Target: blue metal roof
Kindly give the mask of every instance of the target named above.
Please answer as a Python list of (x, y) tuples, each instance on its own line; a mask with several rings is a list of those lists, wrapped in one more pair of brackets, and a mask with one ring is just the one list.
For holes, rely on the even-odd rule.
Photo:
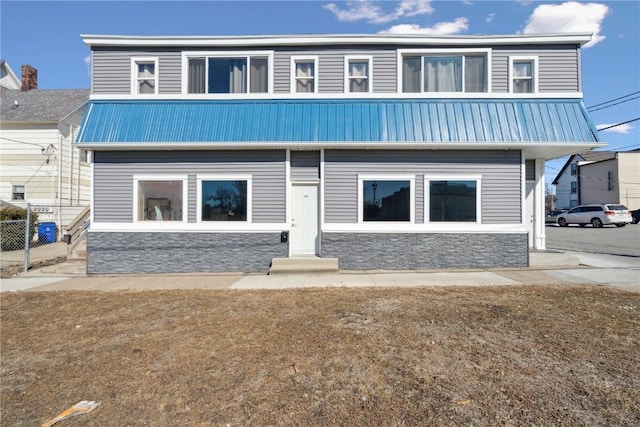
[(335, 99), (279, 100), (171, 100), (91, 101), (86, 111), (78, 143), (210, 143), (259, 142), (285, 143), (360, 142), (422, 142), (426, 143), (461, 142), (598, 142), (597, 131), (580, 99), (361, 99), (355, 100)]

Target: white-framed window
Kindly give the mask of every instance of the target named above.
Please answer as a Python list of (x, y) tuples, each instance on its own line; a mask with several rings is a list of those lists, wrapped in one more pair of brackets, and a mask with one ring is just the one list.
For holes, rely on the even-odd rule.
[(133, 57), (131, 60), (131, 68), (132, 72), (131, 79), (131, 90), (132, 94), (146, 95), (149, 94), (158, 94), (158, 57)]
[(12, 185), (12, 200), (25, 200), (25, 185)]
[(183, 53), (183, 93), (188, 94), (264, 94), (272, 92), (272, 51), (251, 51), (247, 52), (193, 52)]
[(291, 93), (318, 93), (318, 56), (291, 56)]
[(372, 79), (372, 56), (345, 56), (344, 62), (345, 66), (344, 72), (345, 78), (345, 93), (371, 93), (373, 84)]
[(514, 93), (538, 93), (538, 57), (526, 56), (511, 56), (509, 59), (509, 92)]
[(168, 221), (175, 222), (187, 222), (187, 176), (183, 175), (170, 176), (160, 175), (134, 175), (133, 182), (134, 222), (143, 222), (152, 221), (156, 223)]
[(474, 175), (444, 176), (425, 176), (425, 223), (448, 222), (481, 223), (481, 177)]
[(577, 172), (577, 164), (575, 163), (571, 163), (570, 168), (570, 174), (571, 176), (575, 176)]
[(399, 91), (406, 93), (453, 93), (457, 92), (468, 93), (475, 93), (490, 92), (490, 49), (416, 50), (408, 49), (399, 51), (400, 60), (399, 85)]
[(198, 176), (197, 183), (197, 222), (239, 222), (252, 223), (252, 177), (249, 175), (221, 175), (206, 175)]
[(359, 222), (399, 222), (414, 223), (415, 219), (415, 175), (379, 175), (358, 175), (358, 202)]

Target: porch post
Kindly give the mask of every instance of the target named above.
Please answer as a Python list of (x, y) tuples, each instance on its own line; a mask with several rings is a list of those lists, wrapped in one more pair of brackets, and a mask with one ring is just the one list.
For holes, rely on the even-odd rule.
[(546, 249), (545, 220), (545, 159), (535, 159), (535, 177), (534, 200), (534, 240), (533, 244), (535, 250), (542, 250)]

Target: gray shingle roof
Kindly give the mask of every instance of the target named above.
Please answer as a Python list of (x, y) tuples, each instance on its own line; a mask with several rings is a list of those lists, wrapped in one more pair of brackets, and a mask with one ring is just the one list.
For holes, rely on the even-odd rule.
[[(46, 121), (58, 121), (65, 117), (76, 109), (89, 99), (90, 91), (87, 89), (41, 90), (36, 89), (24, 92), (19, 90), (14, 90), (1, 88), (1, 105), (0, 116), (1, 120), (6, 122), (15, 121), (41, 122)], [(18, 101), (18, 107), (14, 107), (16, 101)]]

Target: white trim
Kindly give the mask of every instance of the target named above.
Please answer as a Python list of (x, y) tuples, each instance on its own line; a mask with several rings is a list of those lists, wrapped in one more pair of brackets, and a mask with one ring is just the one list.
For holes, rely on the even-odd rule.
[[(299, 55), (292, 55), (290, 58), (290, 93), (305, 97), (318, 93), (319, 79), (319, 65), (318, 67), (319, 60), (319, 56)], [(297, 86), (296, 65), (297, 61), (301, 62), (306, 63), (313, 61), (314, 66), (313, 75), (313, 84), (314, 92), (296, 92)]]
[(319, 199), (319, 232), (320, 236), (319, 243), (318, 247), (321, 255), (322, 243), (321, 235), (323, 231), (323, 225), (325, 222), (325, 149), (320, 149), (320, 175), (319, 192), (320, 190)]
[[(415, 174), (406, 174), (388, 173), (372, 174), (369, 173), (365, 174), (357, 174), (358, 184), (358, 193), (357, 197), (358, 209), (358, 224), (381, 224), (378, 226), (374, 225), (373, 227), (377, 227), (388, 228), (390, 225), (394, 227), (397, 224), (415, 224)], [(366, 180), (391, 181), (410, 181), (410, 217), (409, 221), (386, 221), (382, 222), (370, 221), (364, 221), (363, 203), (364, 199), (363, 190), (363, 182)]]
[[(357, 95), (364, 93), (373, 93), (373, 55), (345, 55), (344, 58), (344, 94)], [(351, 60), (356, 61), (367, 61), (367, 91), (365, 92), (352, 92), (348, 89), (350, 89), (350, 80), (356, 78), (351, 76), (349, 72), (349, 65)]]
[(154, 83), (154, 96), (159, 94), (159, 58), (150, 56), (136, 56), (131, 58), (131, 94), (137, 99), (141, 95), (149, 96), (152, 94), (139, 94), (139, 89), (138, 80), (150, 80), (148, 79), (140, 79), (138, 76), (138, 65), (146, 63), (154, 63), (154, 73), (153, 77)]
[(521, 220), (522, 224), (526, 224), (526, 185), (527, 181), (526, 176), (526, 160), (525, 153), (521, 151), (521, 196), (520, 200), (521, 208)]
[(538, 250), (546, 250), (546, 238), (545, 231), (546, 227), (545, 220), (545, 161), (541, 159), (536, 159), (535, 161), (536, 183), (534, 189), (534, 248)]
[[(276, 94), (162, 94), (161, 96), (143, 95), (90, 94), (90, 100), (101, 101), (140, 100), (166, 101), (173, 100), (267, 100), (286, 100), (307, 99), (311, 97), (319, 99), (361, 99), (365, 100), (388, 99), (404, 100), (419, 99), (462, 99), (466, 100), (481, 99), (494, 99), (498, 100), (509, 99), (582, 99), (584, 94), (580, 92), (546, 93), (526, 94), (475, 92), (470, 93), (456, 92), (447, 93), (441, 92), (411, 93), (394, 92), (376, 93), (324, 93), (318, 94), (306, 93)], [(401, 91), (401, 78), (399, 90)]]
[[(472, 174), (444, 174), (424, 174), (424, 223), (438, 225), (446, 224), (455, 227), (460, 226), (464, 229), (464, 224), (482, 224), (482, 175)], [(430, 188), (429, 183), (436, 180), (445, 181), (476, 181), (476, 222), (439, 221), (430, 221), (429, 215), (430, 209)]]
[[(133, 216), (132, 220), (134, 225), (141, 227), (153, 228), (156, 227), (161, 229), (170, 228), (174, 228), (174, 224), (186, 224), (188, 220), (188, 175), (181, 174), (177, 175), (147, 174), (135, 174), (133, 177)], [(154, 221), (138, 220), (138, 193), (139, 181), (182, 181), (182, 200), (182, 220), (178, 221)]]
[(359, 224), (349, 223), (322, 223), (322, 232), (329, 233), (406, 233), (422, 234), (427, 233), (433, 234), (446, 233), (468, 233), (472, 234), (485, 233), (527, 233), (526, 225), (518, 224), (499, 224), (455, 223), (449, 223), (445, 222), (422, 224), (411, 224), (402, 222), (384, 223), (367, 222)]
[(95, 232), (158, 232), (162, 233), (167, 232), (214, 233), (233, 233), (237, 232), (250, 233), (271, 233), (275, 232), (279, 233), (283, 230), (287, 229), (287, 224), (281, 223), (254, 223), (248, 224), (243, 222), (239, 223), (228, 223), (223, 227), (219, 227), (220, 223), (183, 223), (175, 221), (170, 221), (162, 222), (163, 228), (156, 227), (160, 222), (149, 221), (146, 223), (142, 222), (134, 223), (120, 223), (108, 222), (92, 223), (90, 231)]
[(285, 225), (284, 230), (289, 231), (289, 241), (287, 244), (288, 257), (292, 257), (290, 239), (291, 235), (292, 213), (292, 198), (291, 165), (290, 166), (291, 158), (291, 150), (287, 148), (285, 155)]
[(90, 215), (89, 219), (90, 223), (90, 227), (92, 227), (95, 221), (95, 197), (94, 193), (95, 173), (95, 165), (93, 160), (94, 154), (92, 150), (87, 150), (88, 159), (89, 163), (90, 171), (90, 185), (89, 189), (90, 211)]
[(531, 77), (532, 81), (532, 87), (533, 91), (532, 94), (538, 94), (539, 90), (539, 85), (538, 87), (539, 79), (539, 65), (539, 60), (538, 56), (509, 56), (508, 77), (508, 92), (513, 95), (513, 82), (514, 78), (513, 73), (513, 62), (532, 62), (532, 73)]
[[(196, 175), (196, 223), (201, 224), (215, 224), (215, 229), (238, 229), (237, 224), (241, 224), (244, 225), (252, 223), (252, 175), (248, 174), (232, 174), (224, 173), (222, 174), (200, 174)], [(246, 221), (202, 221), (202, 181), (247, 181), (247, 199), (246, 203), (247, 211), (246, 215), (247, 217)]]
[(169, 46), (181, 47), (188, 46), (221, 47), (237, 46), (242, 47), (265, 46), (295, 46), (355, 44), (378, 44), (401, 45), (414, 44), (427, 46), (432, 45), (474, 45), (478, 46), (539, 43), (552, 44), (569, 44), (574, 43), (582, 45), (592, 40), (592, 33), (558, 33), (554, 34), (528, 34), (506, 35), (476, 36), (456, 36), (448, 35), (436, 36), (432, 35), (428, 36), (381, 34), (349, 34), (302, 35), (222, 36), (152, 36), (110, 35), (81, 34), (81, 38), (87, 46), (134, 46), (138, 47), (153, 46)]
[[(210, 51), (183, 51), (181, 55), (181, 94), (178, 99), (200, 99), (198, 98), (207, 99), (217, 98), (228, 99), (246, 99), (249, 97), (263, 96), (268, 98), (273, 96), (273, 85), (274, 77), (273, 72), (274, 50), (232, 51)], [(205, 89), (208, 90), (208, 58), (245, 58), (247, 62), (247, 93), (221, 94), (215, 93), (193, 94), (188, 94), (188, 62), (189, 58), (205, 58)], [(267, 93), (251, 93), (250, 90), (250, 58), (253, 57), (267, 57), (268, 62)]]
[[(397, 79), (397, 93), (403, 95), (422, 95), (421, 98), (436, 96), (442, 98), (453, 98), (455, 94), (461, 95), (465, 98), (473, 98), (481, 94), (490, 94), (492, 91), (492, 64), (491, 60), (492, 52), (492, 48), (462, 48), (440, 49), (420, 49), (413, 48), (409, 49), (397, 49), (397, 67), (396, 71)], [(424, 56), (434, 57), (443, 56), (449, 56), (453, 55), (462, 57), (462, 68), (461, 72), (462, 90), (459, 92), (425, 92), (424, 87), (424, 59), (420, 63), (420, 92), (416, 93), (405, 93), (402, 91), (403, 75), (403, 55), (411, 56), (415, 56), (419, 55), (424, 58)], [(486, 76), (486, 91), (482, 92), (466, 92), (465, 83), (465, 54), (475, 55), (480, 53), (485, 55)]]

